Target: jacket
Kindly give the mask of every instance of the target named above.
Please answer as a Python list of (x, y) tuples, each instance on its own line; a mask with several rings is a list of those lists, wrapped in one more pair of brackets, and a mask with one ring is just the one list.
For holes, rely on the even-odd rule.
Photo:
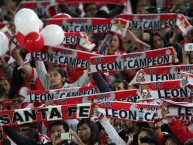
[(119, 135), (115, 129), (110, 123), (107, 119), (108, 118), (104, 117), (103, 118), (99, 120), (99, 121), (107, 133), (109, 137), (112, 141), (114, 143), (118, 145), (127, 145), (125, 141), (123, 141), (123, 140)]
[(175, 136), (177, 137), (180, 142), (184, 144), (186, 141), (193, 138), (193, 132), (190, 131), (187, 126), (184, 125), (181, 121), (174, 118), (173, 118), (172, 122), (169, 124), (170, 128)]
[[(40, 79), (41, 82), (44, 87), (45, 90), (53, 89), (50, 86), (50, 79), (44, 64), (42, 61), (35, 61), (36, 66), (36, 70)], [(85, 86), (90, 82), (91, 78), (90, 74), (88, 77), (88, 72), (89, 71), (85, 70), (84, 74), (75, 82), (73, 84), (63, 83), (65, 84), (61, 87), (63, 88), (76, 87), (80, 87)]]

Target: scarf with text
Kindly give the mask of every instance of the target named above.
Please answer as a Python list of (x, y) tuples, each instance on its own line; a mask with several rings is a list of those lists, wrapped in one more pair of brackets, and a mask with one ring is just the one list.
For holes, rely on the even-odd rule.
[[(35, 107), (40, 106), (45, 104), (56, 105), (76, 104), (81, 103), (88, 103), (97, 102), (111, 101), (118, 100), (126, 102), (137, 102), (139, 97), (138, 96), (138, 90), (134, 89), (130, 89), (132, 90), (113, 91), (111, 92), (101, 93), (91, 94), (75, 96), (71, 97), (62, 98), (49, 100), (47, 102), (43, 102), (37, 99), (37, 102), (36, 100), (31, 102), (27, 101), (22, 104), (23, 108), (28, 107)], [(41, 96), (45, 96), (45, 93), (44, 95)]]
[(128, 54), (105, 56), (101, 56), (91, 57), (90, 60), (90, 65), (91, 73), (98, 72), (107, 72), (125, 70), (139, 68), (143, 68), (151, 66), (157, 66), (171, 64), (175, 62), (173, 55), (174, 55), (174, 51), (173, 47), (168, 47), (166, 48), (165, 48), (154, 50), (144, 52), (132, 53)]
[(95, 46), (95, 44), (90, 41), (89, 38), (85, 32), (65, 32), (64, 34), (65, 38), (64, 36), (64, 41), (61, 43), (64, 45), (74, 45), (78, 44), (79, 46), (84, 48), (89, 51), (91, 51)]
[(52, 24), (56, 24), (62, 27), (65, 32), (82, 32), (82, 31), (88, 34), (91, 33), (103, 33), (112, 32), (117, 34), (123, 37), (125, 37), (128, 27), (130, 22), (126, 20), (119, 18), (112, 18), (114, 19), (108, 18), (56, 18), (51, 18), (46, 20), (46, 25)]
[(160, 98), (168, 99), (185, 98), (192, 97), (193, 95), (193, 94), (190, 88), (185, 88), (185, 86), (184, 82), (180, 79), (178, 80), (170, 80), (168, 83), (168, 81), (150, 82), (144, 82), (140, 84), (140, 85), (141, 98), (144, 98), (144, 100), (149, 99), (162, 99)]
[(95, 86), (91, 86), (87, 87), (83, 87), (69, 88), (64, 88), (52, 90), (39, 90), (31, 91), (30, 90), (29, 95), (25, 96), (24, 102), (46, 102), (46, 101), (55, 99), (71, 97), (75, 96), (90, 95), (98, 93), (97, 87)]
[[(26, 123), (40, 122), (58, 120), (74, 119), (79, 118), (90, 118), (93, 114), (93, 110), (96, 103), (95, 102), (93, 106), (91, 103), (84, 103), (80, 104), (70, 104), (64, 105), (46, 106), (34, 108), (28, 108), (11, 110), (1, 111), (0, 114), (0, 119), (1, 125), (12, 125)], [(134, 121), (147, 122), (153, 122), (155, 118), (156, 116), (157, 118), (157, 112), (161, 107), (158, 105), (154, 105), (138, 103), (118, 102), (104, 102), (96, 104), (99, 106), (99, 111), (108, 117), (117, 119)]]
[(149, 30), (160, 29), (174, 27), (178, 27), (183, 34), (185, 35), (193, 28), (183, 14), (171, 13), (167, 13), (169, 14), (121, 14), (120, 17), (127, 20), (131, 21), (131, 23), (129, 23), (129, 29), (140, 29)]
[(47, 52), (33, 52), (29, 53), (27, 58), (26, 59), (24, 63), (25, 64), (30, 63), (28, 62), (32, 60), (31, 59), (43, 61), (54, 63), (60, 65), (66, 66), (70, 66), (80, 68), (88, 68), (89, 58), (93, 56), (97, 56), (99, 54), (95, 54), (83, 51), (75, 50), (62, 47), (49, 47)]
[(137, 84), (141, 82), (158, 81), (173, 80), (182, 78), (180, 77), (180, 73), (184, 72), (193, 73), (193, 65), (189, 64), (187, 65), (178, 65), (155, 67), (150, 67), (139, 70), (136, 74), (134, 78), (131, 83), (133, 84)]

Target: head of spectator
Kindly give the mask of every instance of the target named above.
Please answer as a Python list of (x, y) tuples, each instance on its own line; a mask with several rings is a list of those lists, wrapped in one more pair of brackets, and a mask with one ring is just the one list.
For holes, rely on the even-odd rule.
[(141, 138), (142, 138), (146, 136), (151, 136), (153, 138), (155, 138), (153, 139), (158, 141), (156, 142), (159, 142), (157, 138), (152, 130), (147, 128), (141, 128), (138, 134), (138, 144), (141, 144)]
[(172, 11), (176, 13), (180, 13), (184, 14), (184, 12), (185, 12), (187, 8), (185, 7), (185, 3), (184, 2), (186, 1), (182, 0), (173, 0), (174, 6), (174, 10)]
[(186, 145), (192, 145), (193, 143), (193, 139), (191, 139), (187, 141), (183, 144)]
[(112, 89), (113, 91), (126, 90), (128, 89), (128, 83), (125, 81), (121, 79), (115, 79), (112, 84)]
[(137, 13), (140, 14), (147, 14), (150, 13), (146, 10), (150, 7), (150, 0), (138, 0), (137, 5)]
[(0, 84), (4, 87), (5, 91), (5, 98), (8, 99), (8, 95), (10, 90), (10, 85), (8, 81), (5, 77), (1, 78), (0, 79)]
[(63, 88), (61, 87), (63, 86), (65, 82), (69, 82), (67, 80), (67, 74), (65, 70), (60, 68), (53, 68), (55, 69), (51, 70), (49, 76), (50, 74), (50, 84), (53, 89)]
[(55, 144), (55, 142), (59, 141), (57, 140), (61, 138), (61, 133), (69, 132), (69, 127), (67, 123), (65, 121), (61, 120), (56, 120), (58, 121), (54, 121), (50, 123), (49, 128), (50, 133), (50, 137), (52, 141), (52, 144)]
[(139, 130), (141, 126), (140, 125), (138, 122), (126, 121), (125, 120), (121, 122), (122, 124), (122, 126), (123, 130), (127, 132), (127, 134), (134, 135), (137, 133), (138, 133)]
[(115, 119), (111, 119), (112, 122), (111, 123), (117, 132), (118, 132), (122, 129), (121, 124), (121, 120)]
[(4, 20), (7, 21), (14, 21), (14, 14), (16, 13), (14, 13), (18, 5), (21, 1), (22, 0), (4, 0), (4, 3), (2, 8), (4, 8), (2, 10), (4, 14), (3, 17)]
[(85, 5), (84, 3), (83, 9), (85, 13), (85, 16), (88, 17), (95, 17), (96, 14), (98, 10), (98, 8), (96, 3), (86, 3)]
[(173, 136), (175, 135), (168, 133), (170, 134), (166, 134), (165, 137), (165, 143), (163, 144), (168, 145), (181, 145), (180, 141), (175, 137), (177, 136)]
[(25, 124), (21, 124), (20, 127), (20, 132), (22, 136), (27, 137), (28, 137), (29, 133), (31, 130), (32, 129), (33, 129), (38, 132), (39, 132), (40, 126), (41, 128), (41, 123), (23, 123)]
[(187, 1), (189, 2), (189, 8), (185, 11), (184, 15), (189, 17), (188, 20), (189, 18), (192, 22), (193, 12), (193, 1), (191, 0)]
[(16, 95), (13, 96), (12, 102), (11, 109), (21, 109), (22, 108), (22, 104), (24, 100), (24, 96), (16, 94)]
[(166, 47), (173, 46), (174, 50), (175, 48), (175, 52), (176, 54), (174, 55), (177, 55), (178, 63), (174, 63), (177, 64), (184, 62), (183, 61), (183, 57), (182, 50), (183, 48), (180, 44), (176, 43), (170, 43), (166, 45), (168, 46)]
[(18, 5), (21, 1), (22, 0), (6, 0), (5, 3), (6, 8), (10, 10), (15, 11)]
[(123, 44), (123, 39), (119, 36), (116, 34), (114, 34), (110, 45), (108, 49), (108, 55), (114, 55), (124, 53), (125, 51)]
[(97, 124), (94, 122), (90, 121), (90, 119), (81, 119), (78, 124), (77, 127), (77, 134), (83, 143), (89, 145), (94, 145), (95, 143), (99, 143), (100, 145), (101, 141), (99, 130)]
[(139, 145), (160, 145), (159, 141), (155, 138), (151, 136), (145, 136), (141, 138), (140, 137), (140, 141)]
[(28, 84), (30, 82), (29, 79), (28, 80), (25, 74), (21, 69), (19, 71), (18, 68), (20, 66), (16, 65), (13, 70), (12, 81), (10, 87), (9, 98), (13, 98), (14, 95), (19, 93), (19, 89), (20, 89), (22, 85)]
[(102, 18), (110, 18), (108, 14), (105, 10), (102, 10), (98, 11), (95, 15), (95, 17)]
[(167, 44), (167, 42), (165, 38), (158, 32), (153, 32), (150, 36), (150, 45), (152, 50), (162, 48), (166, 46)]
[(20, 132), (23, 137), (32, 139), (36, 142), (40, 141), (39, 140), (39, 135), (35, 128), (33, 128), (33, 123), (28, 123), (20, 125)]

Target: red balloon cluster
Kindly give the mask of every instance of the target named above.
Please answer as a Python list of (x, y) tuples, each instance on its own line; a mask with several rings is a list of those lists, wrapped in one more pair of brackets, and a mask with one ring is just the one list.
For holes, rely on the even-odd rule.
[(34, 52), (41, 51), (44, 46), (44, 40), (43, 36), (39, 33), (35, 32), (31, 32), (25, 36), (24, 39), (25, 48), (32, 52)]
[[(44, 36), (41, 36), (43, 35), (38, 32), (34, 31), (32, 32), (31, 32), (26, 35), (25, 35), (20, 32), (18, 32), (15, 36), (22, 47), (26, 48), (28, 51), (32, 52), (43, 51), (44, 45), (46, 42), (46, 38), (44, 42)], [(65, 13), (60, 13), (55, 15), (51, 18), (72, 18), (71, 16)]]

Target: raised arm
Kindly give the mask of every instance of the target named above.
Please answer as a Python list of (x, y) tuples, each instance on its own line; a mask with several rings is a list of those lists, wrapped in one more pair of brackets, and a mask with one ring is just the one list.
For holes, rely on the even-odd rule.
[(135, 34), (129, 30), (127, 32), (127, 37), (136, 44), (139, 51), (144, 52), (142, 51), (150, 49), (150, 46), (144, 42), (142, 41), (138, 38), (137, 38)]
[(31, 79), (32, 75), (32, 71), (33, 71), (31, 66), (28, 64), (23, 65), (24, 63), (24, 61), (20, 54), (18, 49), (14, 49), (12, 53), (13, 58), (14, 58), (19, 66), (23, 66), (21, 68), (25, 74), (28, 79)]
[(11, 139), (12, 140), (17, 144), (20, 145), (39, 145), (31, 139), (26, 138), (21, 135), (16, 131), (15, 130), (14, 128), (7, 126), (3, 126), (3, 129), (4, 131)]

